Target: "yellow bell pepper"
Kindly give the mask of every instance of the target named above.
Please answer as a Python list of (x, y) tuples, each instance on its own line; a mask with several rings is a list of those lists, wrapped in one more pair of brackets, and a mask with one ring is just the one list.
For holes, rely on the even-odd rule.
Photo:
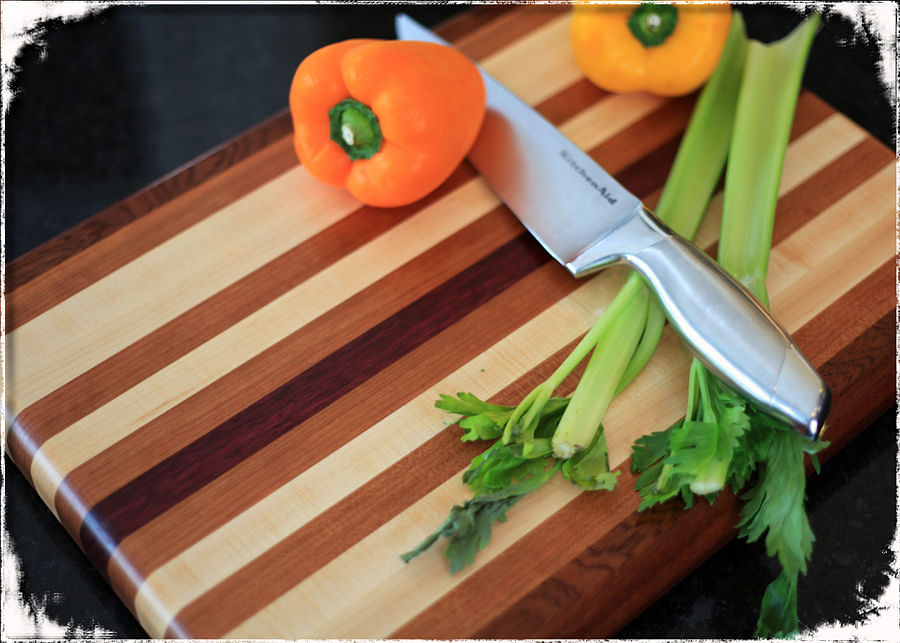
[(571, 29), (571, 44), (576, 62), (587, 78), (600, 87), (611, 92), (645, 91), (662, 96), (677, 96), (687, 94), (699, 88), (713, 72), (723, 51), (731, 20), (730, 4), (709, 4), (644, 2), (639, 5), (598, 5), (576, 4), (573, 10)]

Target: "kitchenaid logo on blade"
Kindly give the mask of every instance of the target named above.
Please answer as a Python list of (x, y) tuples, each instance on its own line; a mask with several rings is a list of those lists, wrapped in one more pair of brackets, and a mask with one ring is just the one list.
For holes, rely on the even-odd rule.
[(560, 155), (567, 163), (574, 170), (595, 190), (612, 206), (617, 202), (617, 198), (613, 197), (611, 192), (604, 186), (599, 185), (584, 169), (566, 150), (561, 150)]

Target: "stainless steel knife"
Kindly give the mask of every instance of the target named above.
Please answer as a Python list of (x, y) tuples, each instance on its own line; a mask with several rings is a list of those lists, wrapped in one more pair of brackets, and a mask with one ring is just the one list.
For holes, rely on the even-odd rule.
[[(743, 287), (700, 250), (670, 230), (602, 168), (542, 116), (481, 69), (486, 89), (487, 108), (481, 132), (467, 157), (493, 190), (551, 255), (578, 278), (615, 263), (627, 263), (649, 282), (663, 305), (669, 321), (686, 345), (715, 375), (769, 413), (790, 423), (798, 432), (817, 438), (829, 410), (830, 396), (826, 384), (771, 314)], [(395, 26), (399, 39), (449, 44), (406, 15), (398, 13)]]

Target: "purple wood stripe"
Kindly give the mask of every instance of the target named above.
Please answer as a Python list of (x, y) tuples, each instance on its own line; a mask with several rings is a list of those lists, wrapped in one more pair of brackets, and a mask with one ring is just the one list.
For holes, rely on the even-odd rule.
[(109, 557), (124, 538), (382, 370), (426, 340), (432, 337), (545, 263), (549, 257), (530, 235), (523, 234), (457, 275), (316, 364), (100, 501), (85, 517), (80, 532), (82, 546), (93, 563), (105, 576)]

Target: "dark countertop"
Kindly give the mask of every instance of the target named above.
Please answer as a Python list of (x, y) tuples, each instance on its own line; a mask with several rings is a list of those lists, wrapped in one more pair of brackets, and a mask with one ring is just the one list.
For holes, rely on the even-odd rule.
[[(6, 258), (15, 258), (285, 108), (287, 89), (296, 64), (308, 53), (326, 43), (350, 37), (392, 37), (393, 6), (117, 6), (73, 23), (48, 23), (38, 45), (23, 49), (14, 81), (15, 96), (6, 118)], [(891, 574), (890, 548), (896, 526), (896, 408), (892, 408), (812, 477), (808, 486), (808, 510), (817, 541), (808, 574), (800, 580), (799, 610), (802, 627), (813, 628), (830, 623), (859, 623), (884, 591)], [(6, 521), (8, 541), (20, 564), (19, 602), (35, 608), (44, 606), (48, 617), (81, 634), (99, 628), (117, 638), (140, 638), (146, 635), (12, 464), (5, 458)], [(732, 541), (619, 633), (622, 638), (747, 638), (752, 636), (763, 588), (778, 571), (761, 546)], [(804, 84), (894, 150), (895, 108), (877, 77), (878, 42), (842, 18), (830, 15), (813, 48)], [(767, 42), (788, 33), (800, 14), (784, 6), (747, 5), (743, 7), (751, 36)], [(431, 26), (469, 7), (462, 5), (407, 5), (401, 8)]]

